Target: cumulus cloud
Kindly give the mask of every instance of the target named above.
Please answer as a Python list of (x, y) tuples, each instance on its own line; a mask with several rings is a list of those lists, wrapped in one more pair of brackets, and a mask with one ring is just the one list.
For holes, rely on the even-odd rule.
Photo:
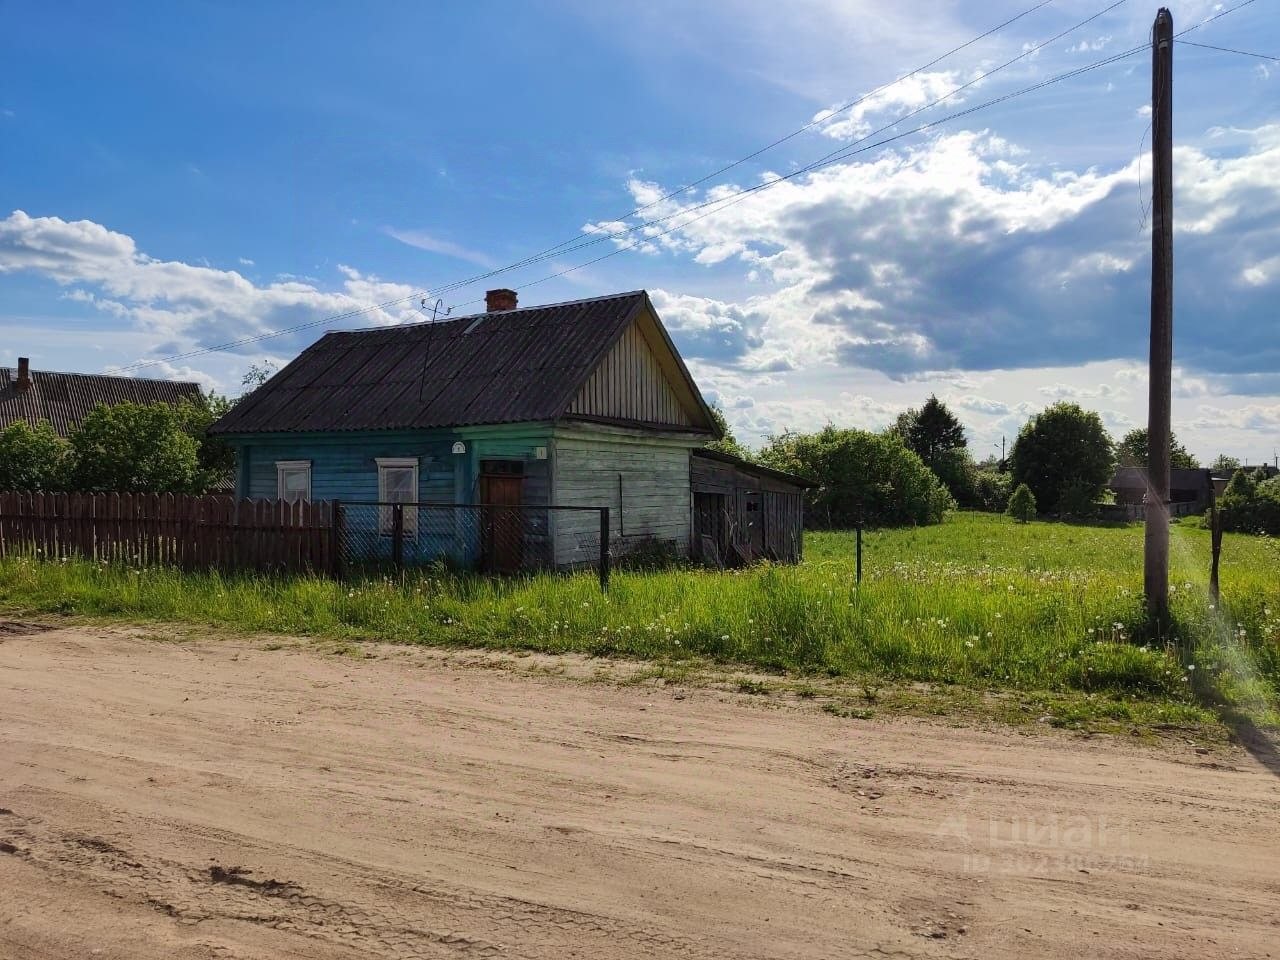
[(1235, 408), (1226, 408), (1206, 405), (1198, 408), (1200, 416), (1191, 422), (1192, 426), (1198, 429), (1217, 430), (1228, 428), (1251, 431), (1261, 431), (1273, 433), (1280, 431), (1280, 403), (1274, 404), (1250, 404)]
[[(255, 284), (236, 271), (156, 259), (138, 250), (133, 238), (91, 221), (68, 221), (55, 217), (32, 217), (19, 209), (0, 222), (0, 274), (26, 272), (42, 275), (69, 289), (66, 296), (130, 322), (160, 344), (181, 350), (211, 346), (363, 309), (373, 304), (409, 297), (415, 292), (408, 285), (386, 282), (348, 267), (340, 268), (344, 278), (340, 290), (326, 291), (300, 279), (281, 279), (266, 285)], [(389, 324), (417, 318), (410, 304), (399, 309), (391, 307), (360, 314), (358, 323)], [(289, 350), (312, 336), (305, 333), (299, 338), (283, 338), (278, 345)]]
[[(868, 95), (843, 110), (830, 108), (813, 116), (821, 132), (827, 136), (841, 140), (863, 137), (877, 127), (904, 115), (916, 111), (950, 94), (973, 77), (966, 78), (957, 71), (944, 70), (940, 71), (922, 71)], [(951, 105), (963, 102), (963, 94), (949, 99)]]
[[(940, 368), (976, 371), (1143, 357), (1145, 350), (1150, 236), (1139, 232), (1133, 203), (1138, 163), (1074, 170), (1032, 162), (1018, 147), (989, 133), (968, 131), (939, 137), (919, 147), (885, 152), (870, 160), (835, 165), (742, 197), (721, 186), (699, 197), (664, 200), (661, 184), (630, 184), (637, 203), (657, 202), (645, 215), (664, 219), (636, 232), (657, 251), (709, 266), (737, 261), (757, 277), (764, 291), (740, 306), (761, 317), (749, 354), (785, 353), (797, 364), (828, 360), (905, 377)], [(1256, 340), (1280, 285), (1280, 184), (1271, 173), (1280, 163), (1280, 125), (1217, 133), (1201, 145), (1185, 144), (1174, 152), (1178, 183), (1179, 355), (1196, 372), (1245, 373), (1280, 368), (1280, 343), (1270, 340), (1247, 352), (1233, 345)]]

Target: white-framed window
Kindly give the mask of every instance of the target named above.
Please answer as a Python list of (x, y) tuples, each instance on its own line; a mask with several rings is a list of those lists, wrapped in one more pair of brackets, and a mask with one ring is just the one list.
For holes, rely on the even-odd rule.
[(286, 461), (276, 461), (277, 477), (277, 495), (279, 499), (292, 503), (311, 500), (311, 460), (288, 460)]
[[(418, 499), (419, 462), (417, 458), (385, 458), (377, 458), (379, 499), (383, 504), (406, 503), (416, 503)], [(403, 532), (406, 537), (416, 537), (417, 507), (404, 507), (403, 512)], [(394, 509), (388, 506), (379, 508), (381, 534), (390, 535), (394, 532)]]

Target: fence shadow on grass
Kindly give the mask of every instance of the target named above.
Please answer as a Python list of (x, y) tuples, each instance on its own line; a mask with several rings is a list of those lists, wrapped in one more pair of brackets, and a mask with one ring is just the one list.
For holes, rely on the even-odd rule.
[[(1200, 669), (1191, 673), (1191, 692), (1198, 704), (1212, 712), (1246, 751), (1271, 773), (1280, 778), (1280, 727), (1260, 726), (1246, 706), (1225, 697), (1213, 670)], [(1149, 623), (1135, 631), (1135, 636), (1145, 636), (1148, 643), (1164, 644), (1170, 636), (1196, 637), (1200, 626), (1175, 615), (1164, 630), (1153, 629)], [(1179, 658), (1184, 661), (1195, 658), (1196, 646), (1184, 642), (1179, 649)], [(1229, 642), (1229, 638), (1218, 636), (1214, 640), (1219, 643)], [(1267, 705), (1258, 704), (1265, 710)]]
[(1260, 763), (1274, 775), (1280, 778), (1280, 732), (1266, 730), (1258, 726), (1247, 714), (1230, 707), (1218, 708), (1218, 715), (1244, 748)]

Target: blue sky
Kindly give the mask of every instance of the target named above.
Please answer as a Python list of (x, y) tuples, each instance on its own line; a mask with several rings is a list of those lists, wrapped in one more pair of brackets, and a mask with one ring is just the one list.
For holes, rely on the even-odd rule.
[[(0, 53), (0, 364), (27, 354), (37, 367), (189, 377), (232, 394), (249, 363), (286, 360), (326, 329), (422, 319), (414, 300), (336, 322), (324, 318), (441, 287), (577, 238), (594, 244), (444, 294), (445, 303), (469, 313), (487, 286), (517, 286), (524, 305), (646, 287), (701, 384), (747, 439), (830, 423), (876, 428), (933, 392), (953, 404), (980, 455), (1049, 402), (1069, 398), (1101, 411), (1116, 435), (1143, 421), (1150, 227), (1141, 205), (1150, 180), (1147, 52), (806, 173), (801, 167), (884, 126), (868, 144), (1145, 43), (1155, 8), (1127, 1), (1058, 40), (1044, 42), (1110, 5), (1058, 0), (847, 111), (830, 109), (887, 83), (1033, 5), (1016, 3), (725, 0), (719, 3), (484, 2), (471, 4), (40, 4), (9, 1)], [(1224, 451), (1257, 463), (1280, 445), (1280, 351), (1275, 308), (1280, 288), (1280, 64), (1178, 44), (1175, 49), (1176, 431), (1204, 459)], [(1280, 56), (1278, 0), (1258, 0), (1187, 35), (1188, 40)], [(817, 118), (809, 130), (684, 194), (661, 198)], [(144, 367), (132, 366), (303, 323), (296, 333)], [(1194, 0), (1171, 7), (1179, 31), (1235, 5)], [(792, 179), (738, 200), (734, 192), (789, 173)], [(901, 117), (973, 80), (974, 84), (914, 118)], [(609, 259), (544, 280), (614, 250)]]

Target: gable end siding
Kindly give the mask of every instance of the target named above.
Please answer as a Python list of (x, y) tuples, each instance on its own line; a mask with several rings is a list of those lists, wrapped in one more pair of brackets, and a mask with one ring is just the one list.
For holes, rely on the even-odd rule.
[(694, 426), (696, 422), (673, 388), (638, 322), (632, 322), (576, 395), (568, 411), (570, 415), (606, 418), (644, 423), (684, 426)]

